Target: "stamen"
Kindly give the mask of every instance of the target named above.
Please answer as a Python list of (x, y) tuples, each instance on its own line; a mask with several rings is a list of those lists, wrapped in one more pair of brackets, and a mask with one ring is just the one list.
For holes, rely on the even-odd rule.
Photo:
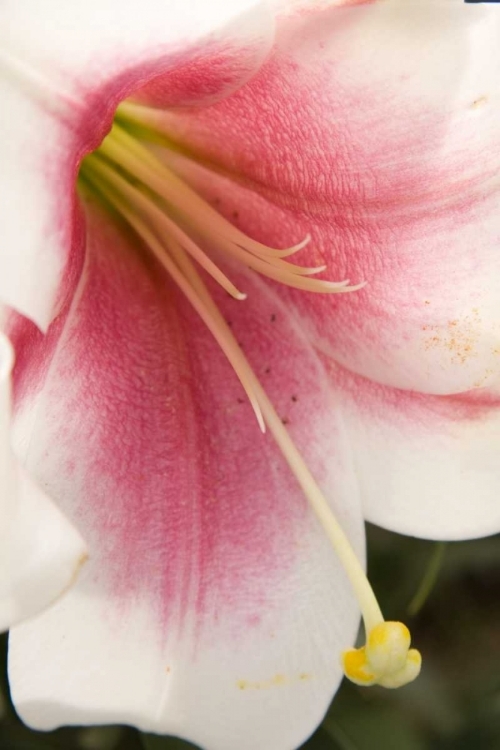
[[(85, 175), (131, 226), (141, 238), (167, 272), (177, 284), (191, 303), (216, 339), (235, 371), (249, 399), (262, 432), (265, 432), (265, 424), (259, 404), (246, 371), (246, 362), (238, 346), (233, 346), (233, 342), (225, 334), (224, 330), (215, 324), (212, 316), (207, 311), (189, 280), (180, 271), (156, 236), (139, 217), (141, 213), (127, 206), (120, 194), (110, 189), (106, 183), (111, 183), (125, 194), (123, 178), (103, 164), (96, 160), (86, 165)], [(172, 236), (169, 240), (169, 249), (179, 252), (184, 250)], [(97, 173), (97, 181), (92, 179), (92, 173)]]
[(159, 232), (175, 239), (209, 274), (229, 295), (238, 300), (245, 300), (247, 295), (239, 291), (227, 277), (218, 267), (183, 230), (160, 209), (157, 204), (138, 189), (129, 183), (100, 158), (98, 152), (90, 157), (95, 170), (100, 172), (116, 187), (123, 192), (140, 211), (147, 215), (152, 222), (156, 225)]
[[(99, 149), (100, 153), (124, 169), (164, 200), (168, 213), (192, 235), (199, 236), (211, 246), (224, 250), (258, 272), (287, 285), (312, 292), (335, 293), (358, 290), (362, 285), (348, 286), (349, 281), (336, 282), (300, 278), (320, 271), (324, 268), (305, 268), (291, 264), (279, 257), (282, 252), (290, 254), (291, 248), (282, 251), (267, 247), (249, 238), (228, 222), (183, 181), (135, 139), (116, 124)], [(304, 247), (304, 240), (292, 250)]]
[(348, 539), (218, 308), (193, 263), (192, 258), (236, 299), (245, 299), (243, 295), (204, 252), (194, 238), (201, 237), (209, 246), (214, 245), (260, 273), (297, 288), (328, 292), (351, 291), (361, 287), (348, 287), (346, 281), (340, 283), (306, 278), (319, 270), (295, 266), (283, 260), (284, 255), (300, 250), (310, 240), (309, 236), (293, 248), (281, 251), (255, 243), (225, 220), (179, 178), (125, 131), (115, 126), (98, 151), (85, 159), (81, 172), (85, 178), (126, 221), (185, 295), (214, 337), (232, 366), (248, 397), (262, 431), (268, 428), (332, 545), (348, 576), (362, 613), (367, 639), (365, 647), (347, 650), (342, 657), (345, 675), (360, 685), (378, 684), (387, 687), (398, 687), (414, 679), (420, 671), (421, 658), (419, 652), (410, 648), (410, 633), (403, 624), (385, 621), (376, 598), (363, 569)]
[[(159, 111), (141, 104), (125, 101), (118, 106), (115, 117), (115, 122), (122, 125), (123, 129), (127, 132), (131, 129), (140, 131), (143, 140), (165, 147), (162, 153), (163, 161), (172, 166), (171, 153), (182, 153), (198, 163), (202, 160), (193, 155), (182, 146), (174, 141), (160, 124), (158, 119)], [(268, 247), (257, 242), (242, 233), (233, 225), (229, 225), (232, 239), (250, 252), (260, 255), (272, 257), (287, 257), (301, 250), (310, 242), (311, 238), (309, 234), (300, 242), (289, 248), (281, 250)], [(223, 218), (217, 213), (217, 219)], [(326, 265), (320, 269), (326, 271)]]

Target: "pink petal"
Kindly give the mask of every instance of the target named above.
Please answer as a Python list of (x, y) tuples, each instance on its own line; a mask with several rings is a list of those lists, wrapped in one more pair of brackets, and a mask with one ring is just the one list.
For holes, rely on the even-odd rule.
[[(358, 612), (345, 575), (270, 436), (262, 436), (234, 373), (194, 311), (154, 264), (143, 257), (136, 244), (92, 207), (88, 208), (87, 262), (81, 282), (65, 314), (62, 331), (54, 324), (46, 339), (52, 358), (50, 369), (43, 374), (27, 360), (18, 370), (18, 429), (29, 429), (31, 440), (24, 457), (28, 470), (40, 479), (89, 540), (90, 560), (84, 577), (51, 612), (13, 630), (10, 643), (11, 689), (17, 709), (25, 722), (43, 729), (66, 723), (127, 722), (149, 730), (179, 734), (210, 750), (278, 750), (298, 746), (318, 724), (341, 678), (338, 654), (354, 637)], [(325, 372), (293, 317), (261, 281), (249, 274), (237, 280), (249, 294), (248, 302), (235, 302), (222, 293), (219, 302), (248, 355), (361, 555), (363, 522), (356, 501), (355, 478), (337, 403), (332, 399)], [(24, 346), (36, 347), (41, 335), (24, 331)], [(21, 349), (21, 328), (18, 324), (16, 342)]]
[(8, 40), (3, 40), (0, 58), (0, 94), (4, 114), (0, 123), (2, 174), (0, 197), (3, 213), (0, 228), (0, 300), (27, 315), (45, 329), (64, 302), (65, 291), (75, 270), (70, 265), (69, 249), (83, 241), (76, 214), (74, 185), (80, 158), (100, 142), (109, 127), (117, 103), (146, 83), (149, 99), (170, 105), (213, 99), (232, 90), (259, 66), (272, 38), (273, 24), (268, 9), (256, 0), (214, 1), (197, 0), (188, 5), (180, 1), (149, 0), (145, 3), (125, 3), (114, 0), (78, 0), (70, 3), (48, 0), (42, 6), (33, 0), (4, 3), (0, 9), (0, 28), (8, 30)]
[(500, 434), (500, 399), (485, 392), (450, 396), (437, 396), (404, 391), (376, 384), (349, 372), (331, 362), (325, 361), (330, 372), (331, 382), (337, 390), (353, 448), (365, 517), (369, 521), (400, 533), (433, 539), (467, 539), (496, 533), (500, 527), (500, 465), (499, 456)]
[(167, 113), (163, 122), (170, 132), (243, 184), (261, 193), (265, 200), (258, 201), (245, 194), (246, 204), (240, 218), (241, 226), (271, 244), (295, 242), (310, 230), (313, 239), (303, 257), (304, 265), (327, 262), (329, 277), (367, 283), (359, 293), (338, 297), (298, 294), (291, 295), (318, 346), (349, 369), (386, 384), (436, 393), (451, 393), (500, 383), (500, 223), (499, 200), (500, 108), (498, 95), (500, 72), (500, 15), (496, 7), (434, 2), (404, 3), (392, 0), (345, 8), (333, 7), (320, 13), (298, 13), (282, 23), (276, 50), (257, 76), (235, 95), (207, 110)]

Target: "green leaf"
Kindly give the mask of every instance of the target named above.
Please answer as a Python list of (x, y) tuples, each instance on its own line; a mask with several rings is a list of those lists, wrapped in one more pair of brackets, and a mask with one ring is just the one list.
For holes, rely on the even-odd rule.
[(447, 546), (446, 542), (436, 542), (430, 555), (424, 574), (417, 590), (407, 608), (408, 614), (412, 617), (418, 614), (426, 602), (435, 585), (442, 566)]

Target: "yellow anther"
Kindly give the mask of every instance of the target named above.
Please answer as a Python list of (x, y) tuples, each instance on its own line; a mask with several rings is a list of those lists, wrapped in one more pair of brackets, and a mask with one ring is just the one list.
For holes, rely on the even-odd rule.
[(363, 647), (358, 649), (351, 649), (343, 653), (342, 658), (344, 671), (347, 677), (353, 682), (360, 685), (367, 686), (374, 685), (377, 681), (376, 675), (370, 671), (366, 656), (366, 649)]
[(369, 632), (366, 645), (367, 659), (374, 672), (379, 675), (399, 672), (405, 665), (407, 656), (411, 641), (410, 633), (407, 627), (399, 622), (388, 622), (384, 621), (375, 627)]
[(404, 667), (399, 671), (379, 679), (378, 684), (383, 687), (392, 689), (401, 687), (411, 682), (417, 678), (420, 672), (422, 659), (420, 652), (415, 649), (409, 649)]
[(378, 684), (387, 688), (395, 688), (400, 687), (412, 681), (418, 676), (421, 666), (421, 654), (415, 649), (410, 649), (411, 638), (408, 628), (401, 623), (384, 621), (373, 627), (368, 634), (366, 646), (359, 649), (352, 649), (343, 653), (343, 665), (346, 676), (352, 681), (360, 685)]

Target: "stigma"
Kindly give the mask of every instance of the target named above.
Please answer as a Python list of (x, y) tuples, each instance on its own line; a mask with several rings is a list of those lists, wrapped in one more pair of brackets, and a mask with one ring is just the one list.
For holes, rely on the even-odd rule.
[(376, 684), (388, 688), (398, 688), (414, 680), (420, 672), (421, 666), (421, 656), (418, 650), (410, 648), (411, 638), (408, 628), (400, 622), (382, 621), (370, 630), (367, 636), (366, 645), (360, 648), (347, 650), (342, 656), (342, 661), (345, 674), (353, 682), (362, 686), (370, 686)]
[(126, 103), (119, 108), (111, 130), (99, 148), (83, 160), (78, 178), (82, 189), (91, 190), (127, 224), (147, 251), (154, 257), (188, 299), (223, 351), (245, 391), (262, 432), (268, 429), (320, 523), (348, 577), (362, 613), (367, 642), (362, 648), (345, 650), (341, 658), (345, 675), (357, 684), (366, 686), (376, 684), (389, 688), (399, 687), (415, 679), (420, 670), (421, 658), (418, 651), (410, 647), (410, 633), (402, 623), (385, 621), (379, 605), (362, 566), (335, 515), (220, 311), (200, 273), (200, 268), (241, 304), (247, 295), (235, 285), (214, 259), (224, 256), (270, 279), (305, 292), (329, 294), (355, 292), (365, 284), (350, 285), (349, 280), (334, 281), (317, 278), (317, 274), (327, 270), (325, 266), (309, 267), (292, 263), (289, 258), (304, 248), (311, 240), (308, 235), (297, 244), (286, 248), (271, 248), (249, 237), (229, 222), (174, 171), (173, 148), (164, 147), (159, 158), (136, 133), (148, 133), (148, 119), (141, 125), (141, 107)]

